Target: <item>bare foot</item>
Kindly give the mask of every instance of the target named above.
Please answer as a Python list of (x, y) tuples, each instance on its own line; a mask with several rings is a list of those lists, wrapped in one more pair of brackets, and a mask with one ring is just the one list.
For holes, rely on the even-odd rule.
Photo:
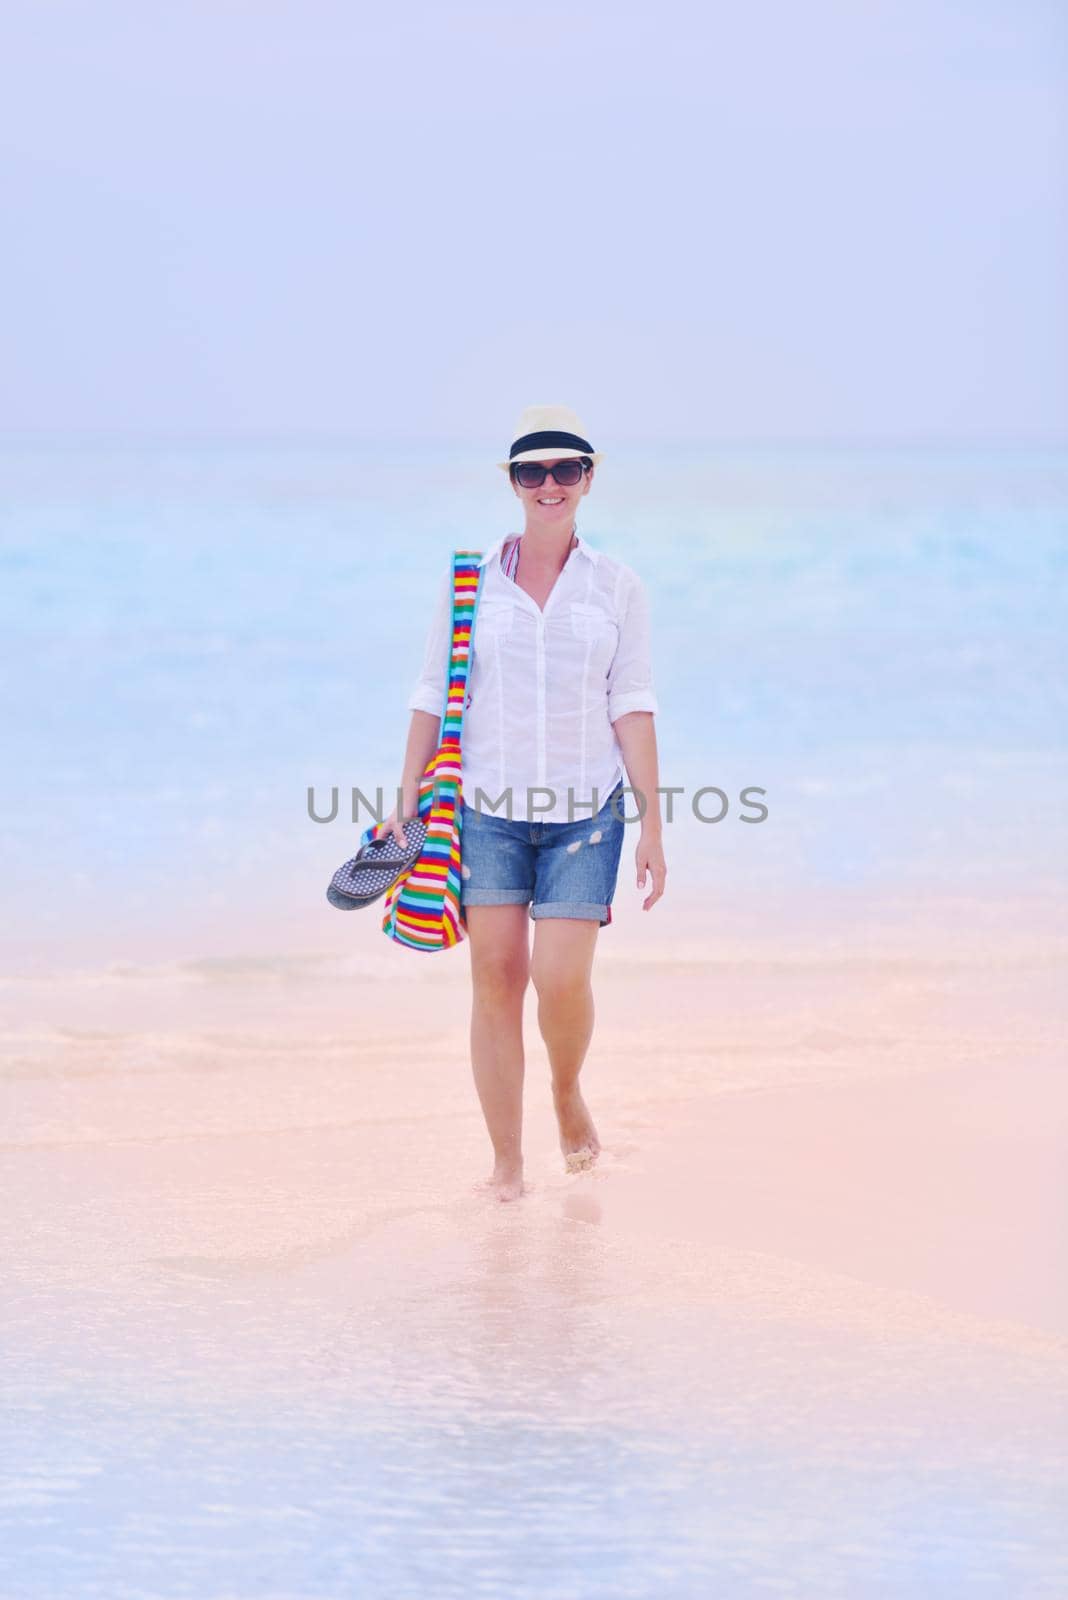
[(492, 1188), (501, 1202), (518, 1200), (523, 1194), (523, 1167), (522, 1158), (517, 1161), (497, 1162), (491, 1175), (486, 1181), (487, 1187)]
[(579, 1090), (575, 1088), (565, 1095), (559, 1095), (554, 1091), (553, 1099), (560, 1131), (560, 1144), (567, 1172), (577, 1172), (592, 1166), (600, 1153), (601, 1147), (592, 1119)]

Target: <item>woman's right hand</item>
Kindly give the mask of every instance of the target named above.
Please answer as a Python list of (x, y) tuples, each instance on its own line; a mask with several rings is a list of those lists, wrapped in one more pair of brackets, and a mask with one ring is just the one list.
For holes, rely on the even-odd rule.
[(398, 817), (396, 808), (385, 821), (392, 836), (400, 848), (406, 848), (408, 839), (404, 836), (402, 819), (412, 820), (418, 816), (418, 785), (414, 783), (402, 785), (402, 804), (401, 809), (402, 817)]

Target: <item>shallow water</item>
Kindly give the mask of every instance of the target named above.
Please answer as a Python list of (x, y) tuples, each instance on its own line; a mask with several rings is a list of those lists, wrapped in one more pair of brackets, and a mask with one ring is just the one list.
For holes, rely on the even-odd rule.
[[(922, 938), (897, 909), (823, 905), (834, 931), (708, 933), (651, 962), (626, 938), (600, 966), (597, 1033), (583, 1076), (606, 1150), (592, 1173), (564, 1175), (555, 1145), (545, 1060), (528, 1010), (527, 1194), (503, 1207), (476, 1186), (489, 1158), (466, 1062), (465, 948), (403, 980), (353, 976), (327, 961), (202, 961), (6, 982), (4, 1302), (3, 1592), (15, 1595), (577, 1595), (1059, 1595), (1068, 1577), (1064, 1521), (1068, 1315), (1064, 1260), (1063, 927), (992, 906), (988, 925), (930, 900)], [(360, 993), (405, 1000), (362, 1026), (351, 1002)]]
[[(833, 1326), (834, 1285), (729, 1252), (713, 1262), (660, 1253), (663, 1295), (655, 1306), (634, 1306), (637, 1263), (613, 1248), (592, 1213), (495, 1217), (476, 1247), (442, 1249), (406, 1298), (346, 1284), (347, 1313), (337, 1310), (341, 1257), (323, 1308), (291, 1283), (289, 1310), (247, 1276), (188, 1261), (106, 1285), (125, 1300), (124, 1331), (107, 1378), (77, 1369), (12, 1406), (3, 1499), (18, 1529), (7, 1543), (8, 1594), (442, 1594), (699, 1595), (720, 1584), (739, 1594), (1058, 1594), (1067, 1570), (1062, 1532), (1064, 1452), (1047, 1435), (1052, 1394), (1063, 1404), (1063, 1366), (1019, 1340), (1000, 1349), (967, 1327), (933, 1336), (919, 1318), (883, 1326), (884, 1306), (872, 1305), (869, 1326), (844, 1334)], [(69, 1301), (107, 1326), (108, 1310), (69, 1284)], [(131, 1324), (153, 1343), (153, 1357), (128, 1349)], [(675, 1304), (681, 1287), (705, 1303)]]

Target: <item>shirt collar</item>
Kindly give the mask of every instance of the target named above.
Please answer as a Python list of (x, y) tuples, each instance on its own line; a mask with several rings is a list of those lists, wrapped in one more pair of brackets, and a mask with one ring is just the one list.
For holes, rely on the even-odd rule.
[[(485, 553), (479, 564), (479, 568), (488, 567), (494, 559), (498, 558), (504, 545), (513, 535), (509, 534), (502, 537)], [(575, 530), (577, 541), (576, 550), (583, 555), (596, 566), (600, 555), (597, 550), (586, 542), (577, 532), (577, 526)]]

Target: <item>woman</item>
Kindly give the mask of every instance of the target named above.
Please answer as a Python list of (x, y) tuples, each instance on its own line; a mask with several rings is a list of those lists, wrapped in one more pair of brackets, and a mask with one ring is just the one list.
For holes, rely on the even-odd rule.
[[(611, 907), (628, 813), (621, 769), (625, 765), (641, 825), (635, 852), (638, 888), (652, 875), (645, 911), (662, 896), (666, 874), (662, 845), (647, 604), (644, 586), (632, 569), (588, 545), (577, 536), (576, 509), (592, 484), (597, 461), (578, 417), (565, 406), (528, 407), (521, 418), (504, 469), (524, 510), (523, 533), (500, 540), (483, 558), (462, 735), (462, 912), (468, 935), (473, 983), (471, 1046), (474, 1078), (496, 1159), (489, 1183), (502, 1201), (522, 1195), (523, 1002), (531, 979), (538, 995), (538, 1023), (551, 1060), (553, 1096), (565, 1165), (571, 1172), (592, 1165), (602, 1147), (577, 1082), (593, 1029), (592, 965), (598, 929), (611, 922)], [(421, 675), (407, 704), (412, 714), (401, 785), (402, 817), (416, 816), (419, 778), (438, 745), (451, 624), (451, 572), (444, 573)], [(389, 818), (394, 837), (404, 844), (402, 821)], [(532, 953), (528, 923), (535, 923)]]

